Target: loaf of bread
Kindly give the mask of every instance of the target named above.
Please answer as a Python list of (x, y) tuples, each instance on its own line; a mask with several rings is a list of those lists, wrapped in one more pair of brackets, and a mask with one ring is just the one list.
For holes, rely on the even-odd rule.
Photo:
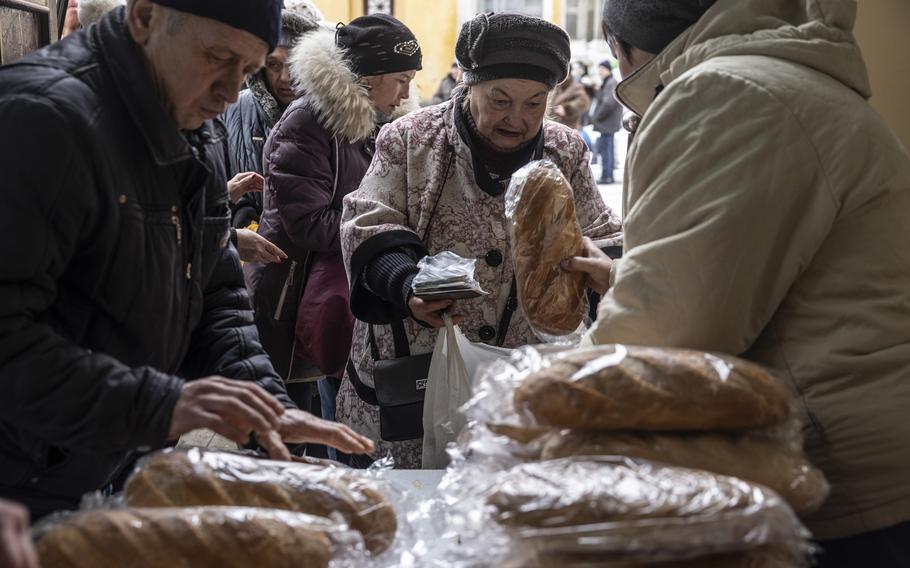
[(517, 465), (499, 476), (486, 496), (487, 503), (492, 506), (494, 518), (516, 537), (553, 552), (561, 551), (668, 558), (691, 557), (753, 549), (763, 545), (795, 542), (808, 535), (790, 508), (771, 490), (736, 478), (629, 458), (587, 457), (562, 459)]
[(546, 434), (550, 434), (553, 430), (548, 428), (537, 426), (522, 426), (513, 424), (499, 423), (487, 423), (488, 430), (497, 435), (506, 437), (521, 444), (529, 444)]
[(544, 160), (531, 163), (514, 175), (506, 197), (508, 217), (511, 223), (512, 251), (519, 303), (531, 325), (536, 331), (555, 336), (567, 335), (577, 330), (587, 312), (585, 274), (575, 272), (567, 272), (561, 269), (560, 262), (571, 257), (584, 255), (581, 229), (577, 220), (573, 191), (570, 185), (556, 165), (552, 161)]
[(396, 516), (390, 503), (382, 496), (375, 481), (354, 470), (330, 468), (305, 464), (264, 460), (234, 454), (193, 449), (166, 451), (147, 457), (128, 480), (124, 493), (126, 504), (132, 507), (175, 507), (220, 505), (274, 508), (322, 516), (340, 515), (350, 527), (363, 535), (367, 549), (374, 553), (385, 551), (394, 540), (397, 528)]
[(77, 514), (49, 530), (36, 544), (41, 566), (57, 568), (133, 567), (138, 568), (215, 568), (267, 566), (273, 568), (328, 567), (336, 548), (340, 554), (347, 545), (343, 540), (344, 526), (325, 518), (284, 511), (248, 508), (207, 507), (186, 509), (168, 508), (109, 510), (97, 510)]
[(757, 365), (732, 357), (685, 350), (612, 345), (607, 345), (564, 352), (550, 357), (548, 366), (528, 376), (515, 390), (513, 400), (517, 412), (539, 424), (553, 427), (596, 430), (711, 430), (761, 428), (781, 424), (791, 413), (791, 396), (777, 379)]
[(756, 435), (742, 434), (694, 433), (688, 434), (589, 432), (564, 430), (548, 432), (540, 441), (542, 459), (555, 459), (574, 456), (629, 456), (694, 469), (700, 469), (727, 476), (736, 477), (768, 487), (778, 493), (800, 515), (811, 513), (821, 507), (829, 492), (829, 486), (823, 474), (809, 462), (804, 453), (788, 449), (772, 440)]

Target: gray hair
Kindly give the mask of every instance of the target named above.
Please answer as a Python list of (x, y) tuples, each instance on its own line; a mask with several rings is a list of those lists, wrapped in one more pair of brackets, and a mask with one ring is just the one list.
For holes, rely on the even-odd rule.
[(126, 4), (126, 0), (82, 0), (79, 4), (77, 11), (78, 18), (80, 23), (84, 28), (96, 23), (106, 14), (110, 11), (118, 7)]

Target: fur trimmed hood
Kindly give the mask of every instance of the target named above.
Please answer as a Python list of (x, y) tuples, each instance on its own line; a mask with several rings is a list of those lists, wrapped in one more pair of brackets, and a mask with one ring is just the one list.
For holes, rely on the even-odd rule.
[(290, 57), (291, 74), (296, 92), (305, 98), (306, 102), (314, 111), (320, 123), (334, 134), (353, 142), (370, 138), (378, 124), (396, 119), (420, 107), (416, 87), (412, 81), (409, 99), (404, 100), (391, 117), (385, 117), (376, 111), (367, 90), (344, 57), (344, 49), (335, 46), (335, 30), (318, 30), (303, 37), (294, 48)]
[(319, 30), (304, 36), (294, 48), (290, 57), (291, 76), (297, 93), (303, 96), (315, 112), (320, 123), (334, 134), (352, 141), (359, 141), (369, 137), (377, 125), (377, 114), (370, 99), (368, 90), (359, 82), (359, 78), (352, 70), (349, 63), (344, 57), (344, 50), (335, 46), (335, 31)]
[(90, 25), (98, 22), (102, 17), (115, 8), (126, 4), (126, 0), (82, 0), (79, 4), (77, 10), (78, 19), (83, 28), (86, 28)]

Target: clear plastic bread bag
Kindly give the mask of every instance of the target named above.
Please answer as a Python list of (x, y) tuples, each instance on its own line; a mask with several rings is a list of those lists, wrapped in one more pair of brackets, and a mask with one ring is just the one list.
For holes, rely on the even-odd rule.
[(99, 566), (132, 566), (138, 568), (209, 568), (260, 566), (305, 566), (317, 568), (352, 568), (363, 565), (367, 558), (360, 533), (349, 529), (343, 520), (276, 509), (214, 506), (210, 507), (180, 507), (97, 509), (72, 513), (44, 523), (35, 532), (37, 540), (36, 547), (41, 565), (59, 568), (95, 568)]
[(449, 470), (440, 488), (447, 507), (447, 537), (432, 557), (447, 559), (442, 565), (455, 567), (556, 565), (575, 566), (656, 566), (661, 562), (674, 562), (673, 566), (721, 566), (728, 568), (743, 566), (794, 568), (804, 565), (812, 549), (807, 540), (810, 536), (791, 509), (774, 491), (739, 479), (620, 456), (599, 456), (520, 462), (504, 470), (492, 467), (492, 462), (466, 462)]
[(513, 174), (505, 196), (505, 213), (509, 223), (512, 261), (516, 280), (518, 301), (532, 329), (541, 340), (548, 343), (577, 344), (587, 327), (589, 308), (585, 274), (562, 270), (560, 262), (576, 256), (584, 256), (583, 236), (577, 218), (572, 187), (557, 166), (550, 159), (531, 162)]
[[(801, 516), (819, 509), (831, 490), (822, 472), (811, 463), (802, 447), (802, 422), (791, 394), (773, 385), (777, 379), (756, 365), (728, 356), (680, 350), (629, 347), (616, 345), (567, 349), (525, 347), (508, 361), (498, 362), (479, 378), (473, 398), (462, 408), (471, 425), (461, 443), (462, 453), (476, 461), (486, 459), (507, 466), (523, 461), (543, 460), (582, 455), (622, 455), (710, 471), (765, 485), (779, 493)], [(731, 389), (740, 405), (747, 401), (772, 409), (765, 412), (740, 411), (746, 418), (765, 425), (751, 428), (694, 429), (689, 415), (711, 405), (712, 401), (684, 400), (678, 405), (663, 399), (677, 388), (665, 384), (670, 380), (683, 381), (683, 395), (699, 392), (710, 398), (721, 395), (719, 389)], [(659, 425), (670, 425), (675, 411), (688, 429), (647, 428), (658, 424), (642, 423), (642, 415), (664, 414)], [(667, 376), (660, 372), (661, 365), (670, 365), (677, 375)], [(588, 380), (596, 373), (609, 373), (600, 384)], [(711, 418), (717, 422), (730, 417), (723, 413)], [(629, 373), (636, 389), (628, 390)], [(608, 424), (603, 417), (612, 414)]]
[(510, 534), (512, 551), (532, 549), (541, 554), (589, 556), (633, 563), (679, 561), (737, 552), (747, 553), (771, 547), (790, 551), (789, 558), (805, 560), (810, 552), (809, 533), (784, 501), (771, 490), (736, 478), (620, 456), (566, 458), (518, 465), (498, 475), (483, 497), (491, 518)]
[(514, 391), (515, 410), (530, 423), (548, 427), (590, 430), (702, 431), (735, 430), (775, 427), (785, 423), (793, 413), (793, 395), (789, 388), (767, 370), (753, 363), (726, 355), (679, 349), (617, 345), (604, 345), (563, 351), (545, 359), (536, 371), (528, 374)]
[(368, 551), (374, 555), (383, 553), (393, 545), (399, 526), (395, 508), (387, 496), (395, 492), (389, 482), (365, 471), (302, 463), (274, 461), (226, 452), (209, 451), (199, 448), (158, 451), (141, 459), (127, 483), (121, 498), (125, 507), (245, 506), (274, 508), (327, 517), (337, 516), (353, 529), (361, 533)]

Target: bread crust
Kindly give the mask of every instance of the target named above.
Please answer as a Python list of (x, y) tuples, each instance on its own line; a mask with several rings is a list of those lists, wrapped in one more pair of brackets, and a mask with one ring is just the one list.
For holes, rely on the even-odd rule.
[(274, 508), (327, 517), (339, 513), (351, 528), (363, 534), (367, 549), (374, 553), (380, 553), (391, 546), (397, 530), (397, 519), (392, 506), (379, 491), (374, 482), (354, 470), (331, 468), (308, 464), (278, 462), (231, 454), (192, 450), (163, 452), (149, 457), (129, 479), (124, 492), (125, 502), (132, 507), (238, 506)]
[(133, 566), (148, 568), (219, 568), (265, 566), (280, 568), (304, 567), (327, 568), (332, 557), (332, 541), (330, 535), (337, 526), (327, 519), (282, 511), (242, 508), (206, 507), (185, 509), (167, 508), (111, 510), (96, 510), (77, 514), (54, 527), (38, 541), (36, 549), (42, 566), (58, 568), (87, 568)]
[(799, 515), (805, 515), (818, 509), (827, 498), (830, 488), (822, 472), (812, 465), (803, 452), (786, 449), (780, 441), (753, 434), (685, 433), (681, 434), (565, 431), (549, 431), (540, 439), (541, 459), (545, 460), (576, 456), (627, 456), (739, 478), (768, 487), (783, 497)]
[(610, 345), (577, 350), (558, 355), (549, 366), (529, 375), (515, 391), (513, 401), (517, 411), (538, 424), (552, 427), (595, 430), (661, 430), (666, 431), (748, 429), (775, 426), (785, 421), (791, 414), (791, 395), (774, 376), (759, 366), (733, 357), (686, 350)]
[(586, 315), (587, 307), (585, 274), (565, 271), (560, 267), (561, 260), (584, 255), (582, 233), (577, 218), (572, 188), (561, 172), (551, 161), (534, 162), (522, 172), (525, 177), (510, 189), (510, 198), (515, 200), (512, 222), (512, 250), (519, 302), (533, 329), (549, 335), (562, 336), (576, 331)]
[(595, 553), (606, 559), (655, 562), (750, 550), (767, 545), (778, 545), (799, 551), (808, 534), (788, 506), (772, 490), (732, 477), (629, 458), (613, 457), (581, 457), (520, 464), (499, 475), (486, 494), (486, 502), (492, 509), (493, 516), (517, 541), (550, 553)]

